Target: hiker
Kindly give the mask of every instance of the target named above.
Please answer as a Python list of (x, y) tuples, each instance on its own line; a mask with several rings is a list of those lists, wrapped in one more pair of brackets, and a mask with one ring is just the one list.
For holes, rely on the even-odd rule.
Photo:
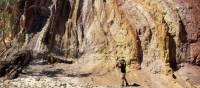
[(124, 59), (120, 59), (119, 61), (118, 59), (116, 66), (119, 70), (120, 71), (120, 75), (122, 83), (121, 86), (124, 86), (124, 82), (125, 83), (127, 87), (128, 85), (128, 83), (126, 77), (126, 61)]

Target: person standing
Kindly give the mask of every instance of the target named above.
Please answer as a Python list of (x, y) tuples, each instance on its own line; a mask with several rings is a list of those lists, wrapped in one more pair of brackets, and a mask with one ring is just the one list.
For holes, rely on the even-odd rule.
[(119, 61), (118, 59), (116, 66), (119, 70), (122, 83), (121, 85), (122, 85), (123, 87), (125, 82), (126, 86), (128, 86), (128, 82), (126, 78), (126, 61), (124, 59), (120, 59)]

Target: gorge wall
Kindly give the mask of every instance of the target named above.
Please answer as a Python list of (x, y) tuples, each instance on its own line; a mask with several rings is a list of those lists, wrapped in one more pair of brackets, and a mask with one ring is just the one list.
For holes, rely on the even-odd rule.
[[(42, 53), (52, 53), (69, 58), (79, 59), (82, 64), (90, 68), (85, 72), (100, 72), (102, 67), (108, 69), (112, 69), (118, 57), (119, 58), (125, 58), (128, 64), (130, 69), (137, 65), (141, 66), (141, 68), (149, 71), (152, 73), (171, 74), (175, 71), (181, 68), (181, 63), (187, 63), (196, 65), (200, 65), (200, 13), (200, 0), (19, 0), (18, 15), (20, 18), (20, 25), (18, 25), (18, 30), (16, 34), (17, 45), (12, 45), (18, 47), (27, 49), (33, 51), (34, 55), (37, 56)], [(3, 56), (9, 56), (8, 54)]]

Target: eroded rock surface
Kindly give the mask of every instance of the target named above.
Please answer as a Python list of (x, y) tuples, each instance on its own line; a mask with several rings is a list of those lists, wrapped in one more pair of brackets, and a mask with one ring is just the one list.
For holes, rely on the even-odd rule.
[[(38, 58), (38, 56), (45, 55), (51, 53), (68, 58), (78, 59), (77, 69), (79, 73), (91, 73), (99, 74), (109, 72), (115, 65), (117, 58), (125, 58), (128, 64), (128, 70), (130, 70), (128, 74), (135, 73), (130, 69), (134, 69), (136, 66), (140, 66), (142, 70), (149, 72), (149, 77), (153, 79), (155, 74), (163, 74), (169, 81), (176, 82), (175, 85), (170, 85), (171, 88), (184, 87), (172, 77), (176, 71), (182, 69), (183, 63), (186, 63), (196, 65), (200, 65), (200, 15), (199, 17), (200, 9), (200, 0), (28, 0), (20, 0), (19, 4), (21, 5), (20, 25), (18, 25), (20, 30), (16, 36), (17, 46), (12, 45), (16, 47), (31, 51), (33, 58)], [(13, 57), (9, 54), (2, 57), (1, 61), (5, 60), (8, 56)], [(12, 48), (6, 52), (12, 52)], [(194, 80), (200, 80), (199, 78)]]

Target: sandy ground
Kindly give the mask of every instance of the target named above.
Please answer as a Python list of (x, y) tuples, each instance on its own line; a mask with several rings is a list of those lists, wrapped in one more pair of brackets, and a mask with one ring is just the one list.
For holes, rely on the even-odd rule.
[[(58, 63), (59, 64), (35, 65), (31, 65), (26, 68), (20, 76), (19, 78), (12, 80), (7, 80), (1, 81), (0, 86), (0, 88), (121, 88), (120, 83), (121, 85), (121, 81), (117, 69), (114, 69), (104, 74), (98, 74), (90, 73), (92, 74), (86, 73), (87, 74), (80, 73), (77, 71), (78, 67), (73, 66), (73, 65)], [(198, 70), (200, 73), (200, 69), (198, 67), (185, 65), (185, 66), (174, 74), (178, 77), (174, 80), (176, 81), (169, 80), (166, 76), (159, 74), (155, 74), (149, 75), (151, 74), (143, 70), (134, 70), (127, 72), (127, 77), (129, 84), (129, 86), (123, 88), (178, 88), (181, 86), (187, 86), (191, 84), (185, 83), (184, 79), (185, 80), (189, 80), (199, 88), (200, 88), (199, 86), (200, 82), (198, 74), (191, 74), (191, 72), (194, 73), (198, 73)], [(191, 68), (193, 69), (188, 69)]]
[[(102, 75), (98, 74), (79, 74), (76, 69), (78, 69), (72, 65), (59, 63), (60, 64), (42, 65), (30, 65), (24, 70), (23, 71), (17, 79), (11, 80), (5, 80), (0, 83), (0, 88), (28, 88), (26, 87), (31, 88), (121, 88), (120, 82), (121, 83), (119, 75), (117, 70), (116, 69), (112, 69), (114, 70), (110, 72)], [(140, 84), (139, 82), (134, 81), (135, 79), (135, 77), (130, 78), (128, 74), (127, 77), (130, 85), (124, 88), (143, 88)]]

